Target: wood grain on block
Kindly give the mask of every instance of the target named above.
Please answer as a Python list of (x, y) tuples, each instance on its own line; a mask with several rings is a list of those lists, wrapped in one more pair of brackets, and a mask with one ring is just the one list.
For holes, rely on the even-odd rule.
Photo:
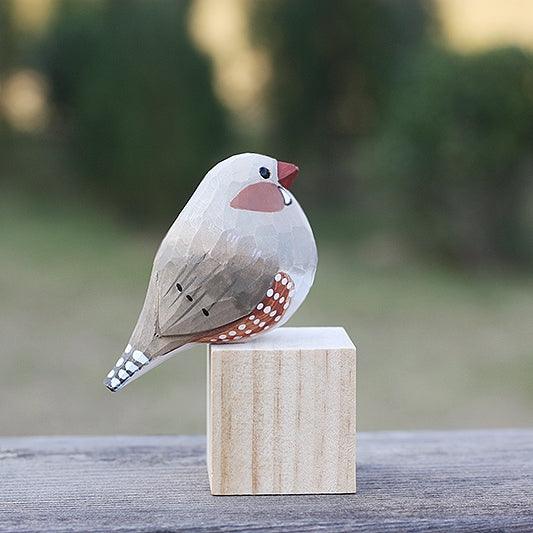
[(210, 345), (208, 353), (208, 469), (212, 494), (220, 495), (243, 494), (351, 493), (356, 490), (355, 440), (356, 436), (355, 411), (356, 349), (343, 328), (282, 328), (247, 343), (229, 345)]

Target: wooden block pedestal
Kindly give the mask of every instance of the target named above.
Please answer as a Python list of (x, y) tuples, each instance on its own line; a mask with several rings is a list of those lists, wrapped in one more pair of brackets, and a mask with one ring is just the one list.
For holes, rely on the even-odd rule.
[(355, 441), (356, 437), (355, 412), (356, 349), (343, 328), (303, 328), (281, 328), (243, 344), (212, 345), (208, 347), (208, 393), (207, 460), (211, 492), (215, 495), (331, 493), (353, 493), (356, 489)]

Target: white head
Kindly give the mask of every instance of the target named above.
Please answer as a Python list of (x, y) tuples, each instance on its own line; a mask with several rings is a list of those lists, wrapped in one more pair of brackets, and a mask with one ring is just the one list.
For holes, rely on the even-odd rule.
[(300, 209), (289, 190), (300, 171), (296, 165), (278, 161), (271, 157), (259, 154), (246, 153), (233, 156), (217, 164), (208, 172), (182, 212), (183, 217), (192, 217), (201, 210), (203, 217), (223, 217), (227, 227), (228, 218), (265, 225), (281, 217), (273, 216), (282, 212), (283, 218), (290, 214), (290, 207), (294, 206), (296, 211)]

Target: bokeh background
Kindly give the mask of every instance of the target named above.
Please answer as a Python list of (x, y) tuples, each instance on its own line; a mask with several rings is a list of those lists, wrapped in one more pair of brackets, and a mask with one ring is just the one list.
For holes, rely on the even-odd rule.
[(156, 246), (206, 171), (217, 161), (233, 153), (257, 150), (300, 165), (302, 171), (294, 189), (316, 233), (320, 259), (316, 284), (291, 325), (343, 325), (358, 344), (358, 424), (360, 429), (526, 426), (533, 422), (533, 5), (529, 0), (337, 0), (330, 2), (264, 0), (118, 1), (2, 0), (0, 12), (0, 434), (204, 433), (205, 413), (205, 348), (198, 347), (173, 359), (114, 396), (100, 383), (127, 341), (141, 306)]

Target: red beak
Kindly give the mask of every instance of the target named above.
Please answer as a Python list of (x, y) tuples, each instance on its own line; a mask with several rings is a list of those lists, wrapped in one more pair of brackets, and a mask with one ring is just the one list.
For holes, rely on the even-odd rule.
[(292, 185), (299, 173), (299, 169), (295, 164), (278, 161), (277, 167), (278, 181), (284, 188), (290, 189)]

